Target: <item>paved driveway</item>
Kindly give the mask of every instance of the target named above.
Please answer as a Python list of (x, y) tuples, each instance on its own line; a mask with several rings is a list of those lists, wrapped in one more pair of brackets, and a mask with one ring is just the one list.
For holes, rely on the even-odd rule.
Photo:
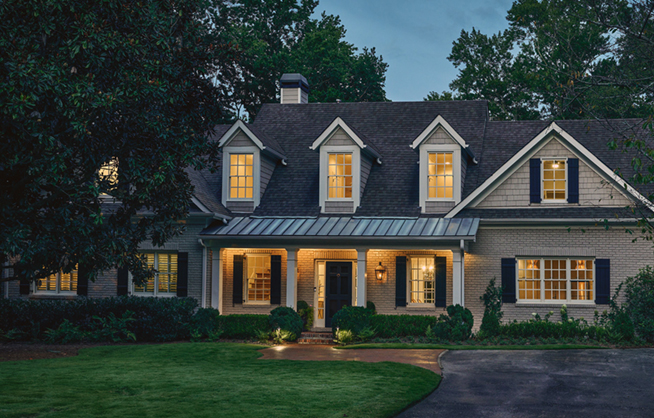
[(403, 413), (398, 417), (518, 417), (522, 418), (537, 417), (627, 417), (631, 418), (654, 417), (654, 349), (635, 349), (631, 350), (567, 350), (545, 351), (449, 351), (441, 357), (444, 378), (438, 389), (423, 401)]

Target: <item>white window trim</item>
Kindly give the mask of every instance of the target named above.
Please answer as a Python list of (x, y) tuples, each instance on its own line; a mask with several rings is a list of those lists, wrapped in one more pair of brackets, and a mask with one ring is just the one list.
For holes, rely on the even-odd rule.
[[(328, 145), (320, 146), (320, 171), (319, 194), (320, 198), (321, 212), (325, 214), (325, 202), (353, 202), (353, 213), (360, 204), (360, 193), (361, 151), (359, 147), (355, 145), (332, 146)], [(334, 154), (337, 153), (348, 153), (352, 154), (352, 198), (328, 198), (328, 178), (329, 154)]]
[[(62, 296), (73, 296), (77, 295), (77, 291), (60, 291), (61, 281), (61, 276), (62, 272), (60, 271), (56, 273), (57, 277), (56, 282), (56, 290), (39, 290), (38, 287), (37, 282), (32, 283), (32, 288), (33, 294), (43, 295)], [(79, 270), (78, 272), (78, 282), (79, 280)], [(72, 270), (75, 271), (77, 270)]]
[(271, 304), (270, 299), (266, 301), (252, 301), (248, 300), (249, 293), (248, 292), (248, 259), (251, 257), (267, 257), (270, 259), (271, 273), (271, 295), (272, 297), (272, 260), (271, 258), (272, 254), (258, 253), (253, 253), (251, 254), (245, 254), (244, 258), (243, 269), (243, 303), (241, 303), (245, 306), (249, 305), (252, 306), (268, 306)]
[[(596, 284), (597, 278), (596, 279), (595, 257), (578, 257), (556, 256), (548, 256), (544, 257), (516, 257), (515, 275), (516, 305), (576, 305), (595, 306), (597, 288)], [(593, 276), (593, 300), (575, 300), (571, 299), (571, 270), (570, 266), (572, 260), (591, 260)], [(541, 290), (541, 296), (540, 300), (529, 299), (521, 300), (519, 292), (519, 260), (541, 260), (540, 272)], [(566, 299), (545, 299), (545, 289), (544, 260), (562, 260), (566, 259)]]
[[(461, 147), (455, 144), (424, 144), (420, 146), (419, 168), (420, 178), (419, 183), (420, 204), (422, 213), (426, 213), (426, 201), (438, 201), (459, 203), (461, 199)], [(434, 152), (447, 153), (452, 153), (453, 190), (453, 198), (429, 198), (428, 175), (429, 177), (429, 154)]]
[(436, 267), (436, 255), (408, 255), (407, 258), (406, 269), (407, 267), (406, 294), (406, 308), (435, 308), (435, 303), (430, 303), (426, 302), (416, 303), (411, 302), (411, 288), (412, 274), (411, 259), (416, 258), (431, 258), (434, 266), (434, 276), (433, 280), (434, 288), (434, 298), (436, 295), (435, 281)]
[[(569, 175), (568, 169), (569, 171), (568, 157), (541, 157), (540, 160), (541, 161), (540, 168), (540, 183), (541, 203), (548, 204), (567, 204), (568, 202)], [(544, 161), (553, 161), (555, 160), (560, 161), (565, 161), (565, 200), (551, 199), (545, 199), (544, 196), (545, 191), (544, 188)]]
[[(261, 177), (260, 172), (261, 168), (260, 161), (260, 149), (255, 146), (249, 146), (245, 147), (227, 147), (223, 149), (222, 191), (222, 204), (225, 205), (229, 202), (254, 202), (255, 209), (260, 204), (260, 181)], [(230, 198), (230, 186), (229, 181), (231, 154), (253, 154), (253, 198)]]
[[(177, 292), (167, 292), (159, 293), (158, 288), (158, 273), (155, 273), (154, 280), (154, 288), (153, 292), (139, 292), (135, 291), (135, 284), (133, 280), (132, 272), (128, 272), (128, 282), (130, 285), (130, 294), (134, 296), (147, 297), (177, 297)], [(158, 254), (172, 254), (177, 252), (171, 251), (142, 251), (142, 253), (154, 253), (154, 269), (157, 270), (158, 268)], [(178, 281), (179, 286), (179, 258), (178, 260), (178, 269), (177, 273)]]

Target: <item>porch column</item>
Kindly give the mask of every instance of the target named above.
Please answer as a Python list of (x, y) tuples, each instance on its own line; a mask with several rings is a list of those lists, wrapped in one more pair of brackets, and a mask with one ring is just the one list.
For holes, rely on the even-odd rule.
[(223, 248), (212, 248), (212, 261), (211, 282), (212, 286), (211, 293), (211, 307), (218, 309), (221, 315), (223, 315), (223, 284), (224, 280), (223, 275)]
[(368, 249), (357, 249), (357, 269), (356, 292), (356, 306), (365, 307), (366, 305), (366, 275), (367, 253)]
[(286, 306), (297, 310), (297, 264), (298, 248), (287, 248), (287, 269), (286, 292)]
[(452, 304), (464, 306), (464, 251), (457, 248), (452, 250), (453, 254), (453, 297)]

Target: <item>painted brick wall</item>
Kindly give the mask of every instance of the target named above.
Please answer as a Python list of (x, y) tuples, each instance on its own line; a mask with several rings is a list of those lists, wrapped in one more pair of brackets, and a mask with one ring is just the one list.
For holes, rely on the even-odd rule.
[[(584, 206), (627, 206), (633, 203), (619, 191), (608, 183), (580, 159), (579, 164), (579, 205)], [(530, 206), (530, 184), (529, 162), (528, 161), (509, 177), (483, 200), (475, 206), (479, 208), (515, 207), (525, 207)], [(536, 153), (533, 158), (560, 157), (577, 158), (572, 152), (556, 139), (552, 140)], [(533, 206), (542, 206), (539, 204), (531, 204)]]
[[(495, 277), (501, 285), (501, 258), (507, 258), (533, 251), (547, 252), (562, 255), (567, 251), (570, 256), (589, 255), (599, 258), (607, 258), (611, 260), (611, 292), (614, 293), (618, 285), (628, 277), (636, 275), (639, 269), (654, 262), (654, 251), (651, 244), (642, 240), (632, 243), (633, 235), (625, 233), (624, 228), (613, 228), (607, 231), (601, 228), (586, 228), (584, 233), (580, 228), (573, 228), (568, 232), (567, 228), (540, 228), (492, 229), (482, 226), (478, 232), (476, 242), (470, 243), (469, 250), (465, 257), (465, 305), (473, 312), (476, 328), (480, 325), (483, 315), (483, 305), (479, 298), (483, 293), (491, 278)], [(505, 304), (503, 308), (505, 321), (530, 319), (535, 311), (542, 316), (550, 311), (555, 311), (554, 320), (560, 319), (559, 311), (561, 304), (535, 305), (525, 305)], [(576, 318), (583, 317), (588, 320), (592, 320), (595, 309), (601, 311), (608, 309), (608, 305), (578, 306), (568, 303), (569, 313)]]

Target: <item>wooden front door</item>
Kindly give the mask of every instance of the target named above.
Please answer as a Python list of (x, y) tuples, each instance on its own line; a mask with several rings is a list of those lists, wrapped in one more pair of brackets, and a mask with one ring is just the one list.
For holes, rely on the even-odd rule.
[(326, 298), (327, 312), (325, 324), (326, 327), (331, 327), (331, 321), (336, 312), (340, 310), (343, 306), (350, 306), (352, 303), (352, 262), (326, 262)]

